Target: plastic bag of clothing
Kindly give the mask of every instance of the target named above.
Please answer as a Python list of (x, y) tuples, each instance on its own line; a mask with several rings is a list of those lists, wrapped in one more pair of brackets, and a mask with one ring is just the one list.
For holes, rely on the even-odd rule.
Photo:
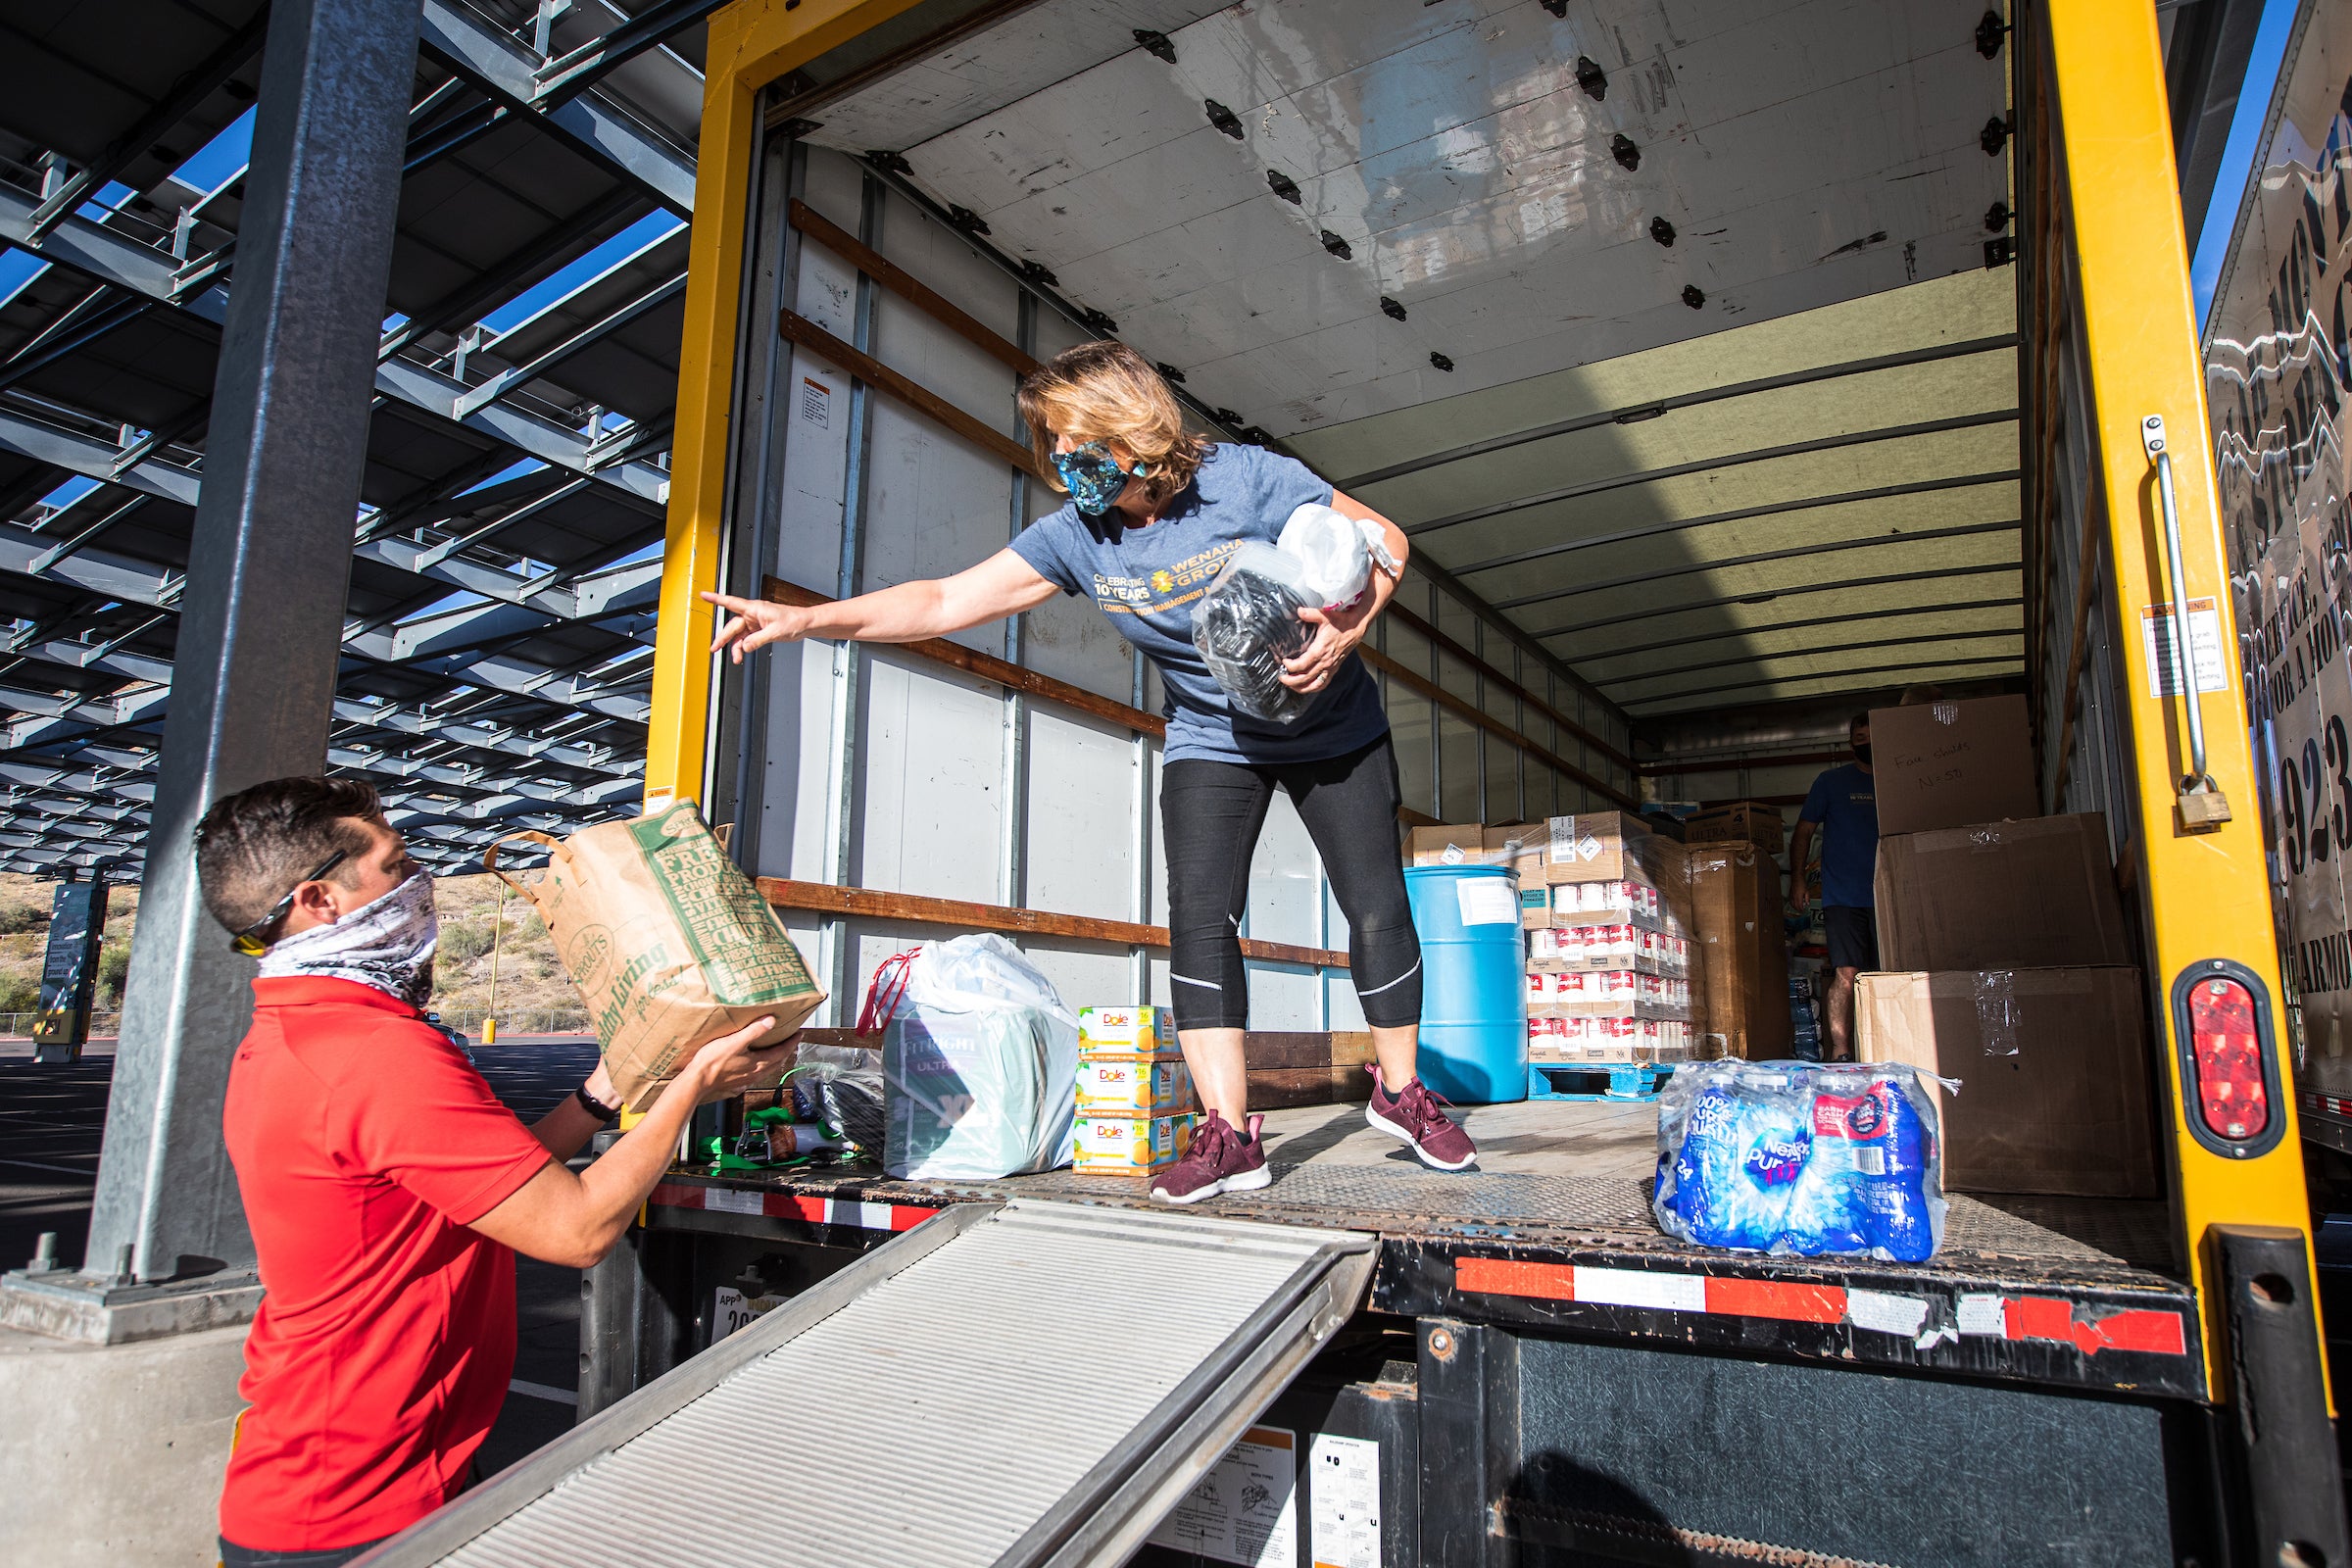
[(1298, 618), (1300, 609), (1321, 608), (1322, 601), (1310, 589), (1302, 563), (1282, 550), (1256, 541), (1240, 545), (1209, 586), (1194, 613), (1194, 643), (1236, 710), (1260, 720), (1293, 723), (1310, 708), (1314, 696), (1281, 684), (1285, 662), (1302, 652), (1312, 639), (1314, 627)]
[(986, 1180), (1064, 1166), (1072, 1161), (1078, 1046), (1077, 1019), (1046, 978), (1005, 939), (989, 933), (924, 945), (878, 970), (860, 1029), (881, 1026), (884, 1098), (884, 1166), (891, 1175), (910, 1179)]
[(1373, 561), (1371, 543), (1380, 537), (1379, 525), (1344, 514), (1330, 506), (1310, 503), (1295, 509), (1278, 537), (1277, 548), (1299, 563), (1300, 588), (1312, 602), (1327, 610), (1347, 609), (1358, 602), (1369, 582)]
[(1911, 1066), (1892, 1063), (1819, 1065), (1796, 1062), (1717, 1061), (1678, 1068), (1659, 1097), (1659, 1162), (1652, 1197), (1653, 1215), (1665, 1233), (1698, 1245), (1774, 1253), (1866, 1255), (1888, 1261), (1923, 1261), (1940, 1246), (1945, 1210), (1936, 1106)]

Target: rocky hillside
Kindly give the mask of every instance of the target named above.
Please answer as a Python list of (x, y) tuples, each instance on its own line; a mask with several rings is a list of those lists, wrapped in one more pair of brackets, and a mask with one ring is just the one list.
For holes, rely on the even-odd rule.
[[(527, 903), (508, 893), (501, 901), (502, 885), (493, 877), (480, 875), (441, 879), (435, 895), (442, 921), (440, 956), (436, 965), (434, 1006), (469, 1031), (479, 1033), (476, 1018), (492, 1009), (494, 969), (496, 1014), (509, 1032), (566, 1025), (564, 1014), (578, 1016), (578, 996), (564, 976), (545, 927)], [(6, 1017), (35, 1010), (54, 884), (20, 875), (0, 875), (0, 1027), (19, 1034), (29, 1020)], [(97, 1004), (101, 1015), (118, 1011), (137, 915), (138, 889), (119, 886), (110, 895), (106, 941), (101, 953)]]

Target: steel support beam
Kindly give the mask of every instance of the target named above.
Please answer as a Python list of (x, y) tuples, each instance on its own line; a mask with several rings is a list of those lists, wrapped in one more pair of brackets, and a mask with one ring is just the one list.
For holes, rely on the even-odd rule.
[(133, 955), (84, 1274), (153, 1281), (251, 1264), (253, 1249), (218, 1127), (230, 1052), (249, 1015), (251, 964), (231, 953), (200, 901), (190, 830), (212, 801), (270, 777), (320, 770), (332, 710), (372, 390), (371, 372), (388, 279), (416, 39), (417, 0), (277, 0), (271, 9), (239, 248), (239, 282), (226, 311), (204, 489), (198, 505), (177, 642), (181, 681), (167, 717), (143, 885), (141, 932)]
[[(440, 420), (465, 426), (550, 465), (592, 475), (617, 490), (659, 507), (666, 502), (667, 475), (654, 465), (637, 462), (591, 462), (592, 438), (507, 405), (496, 404), (460, 415), (457, 404), (470, 390), (464, 382), (405, 359), (387, 358), (375, 369), (375, 390), (388, 399)], [(226, 320), (230, 292), (212, 270), (180, 278), (168, 255), (86, 220), (69, 217), (36, 248), (41, 256), (79, 272), (219, 324)], [(25, 244), (35, 198), (0, 183), (0, 239)], [(380, 346), (371, 336), (370, 359)]]
[(427, 49), (485, 91), (535, 115), (599, 160), (636, 181), (650, 195), (683, 217), (692, 215), (696, 159), (594, 91), (582, 91), (551, 105), (539, 104), (541, 62), (518, 40), (487, 26), (457, 0), (423, 0), (422, 40)]

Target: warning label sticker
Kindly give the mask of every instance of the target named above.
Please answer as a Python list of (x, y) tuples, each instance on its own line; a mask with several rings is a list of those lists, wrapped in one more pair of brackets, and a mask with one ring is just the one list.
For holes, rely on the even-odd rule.
[(1149, 1538), (1152, 1544), (1251, 1568), (1294, 1568), (1298, 1560), (1296, 1534), (1296, 1432), (1286, 1429), (1253, 1426), (1175, 1506)]
[(1311, 1437), (1308, 1455), (1309, 1551), (1314, 1568), (1382, 1568), (1381, 1543), (1379, 1443), (1319, 1433)]

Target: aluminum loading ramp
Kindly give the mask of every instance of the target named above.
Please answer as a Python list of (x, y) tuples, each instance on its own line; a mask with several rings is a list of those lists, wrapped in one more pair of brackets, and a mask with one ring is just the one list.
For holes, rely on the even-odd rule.
[(1120, 1563), (1362, 1302), (1372, 1270), (1375, 1238), (1363, 1234), (1026, 1200), (953, 1207), (779, 1307), (359, 1560), (367, 1568), (694, 1567), (821, 1563), (927, 1568)]

